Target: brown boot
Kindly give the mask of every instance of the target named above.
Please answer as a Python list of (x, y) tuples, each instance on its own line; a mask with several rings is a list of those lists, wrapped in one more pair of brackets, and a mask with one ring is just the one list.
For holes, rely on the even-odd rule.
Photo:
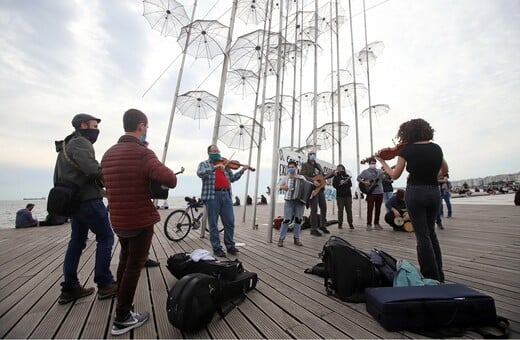
[(283, 240), (279, 239), (281, 240), (278, 240), (278, 245), (277, 243), (278, 247), (283, 247)]
[(299, 238), (295, 238), (294, 240), (294, 244), (298, 246), (302, 246), (303, 245)]
[(98, 288), (98, 294), (97, 292), (98, 298), (99, 300), (108, 299), (117, 296), (118, 291), (118, 287), (117, 283), (112, 283), (102, 288)]
[(91, 287), (89, 288), (85, 288), (81, 286), (80, 286), (70, 289), (62, 290), (62, 291), (59, 297), (58, 302), (60, 304), (66, 304), (75, 300), (79, 298), (85, 297), (94, 293), (95, 292), (95, 288)]

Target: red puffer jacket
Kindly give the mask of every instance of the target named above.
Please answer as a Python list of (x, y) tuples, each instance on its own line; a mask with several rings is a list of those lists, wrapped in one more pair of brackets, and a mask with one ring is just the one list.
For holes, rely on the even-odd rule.
[(102, 159), (101, 164), (103, 179), (106, 188), (110, 213), (110, 219), (114, 230), (129, 230), (149, 227), (160, 221), (160, 216), (152, 202), (149, 191), (149, 180), (153, 179), (171, 188), (176, 187), (177, 179), (173, 171), (160, 162), (152, 150), (148, 149), (134, 136), (123, 135), (114, 146), (107, 150)]

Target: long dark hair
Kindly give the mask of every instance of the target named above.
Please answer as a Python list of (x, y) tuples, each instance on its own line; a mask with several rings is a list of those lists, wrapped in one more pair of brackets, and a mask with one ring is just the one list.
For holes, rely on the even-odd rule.
[(426, 120), (420, 118), (416, 118), (408, 121), (401, 124), (396, 137), (397, 137), (400, 143), (414, 143), (420, 141), (428, 141), (433, 139), (434, 130)]

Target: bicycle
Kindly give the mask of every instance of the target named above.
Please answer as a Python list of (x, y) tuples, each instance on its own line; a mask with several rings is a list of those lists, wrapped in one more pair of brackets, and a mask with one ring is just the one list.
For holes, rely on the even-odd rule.
[[(185, 209), (178, 209), (171, 212), (166, 219), (164, 225), (164, 231), (167, 238), (172, 241), (178, 242), (184, 239), (189, 233), (191, 229), (195, 230), (200, 228), (204, 212), (201, 211), (195, 218), (195, 213), (198, 212), (198, 208), (202, 208), (204, 205), (203, 201), (187, 196), (185, 198), (187, 205)], [(223, 227), (218, 231), (220, 232), (224, 229)], [(208, 226), (205, 230), (209, 232)]]

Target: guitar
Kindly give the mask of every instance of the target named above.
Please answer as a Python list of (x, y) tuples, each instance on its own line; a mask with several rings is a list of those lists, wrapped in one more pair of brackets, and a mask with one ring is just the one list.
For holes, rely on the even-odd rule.
[(374, 177), (366, 180), (370, 183), (367, 186), (364, 182), (359, 182), (359, 188), (362, 193), (366, 194), (370, 194), (377, 186), (379, 182), (379, 176), (376, 176)]
[(313, 189), (311, 194), (311, 198), (317, 195), (321, 189), (322, 189), (326, 186), (326, 182), (325, 177), (323, 174), (318, 174), (314, 176), (313, 175), (312, 181), (314, 185), (315, 188)]
[[(169, 188), (159, 183), (158, 181), (151, 179), (149, 185), (149, 189), (151, 198), (156, 199), (166, 199), (168, 198), (168, 194)], [(175, 173), (175, 175), (182, 174), (186, 168), (182, 167), (181, 166), (181, 170)]]

